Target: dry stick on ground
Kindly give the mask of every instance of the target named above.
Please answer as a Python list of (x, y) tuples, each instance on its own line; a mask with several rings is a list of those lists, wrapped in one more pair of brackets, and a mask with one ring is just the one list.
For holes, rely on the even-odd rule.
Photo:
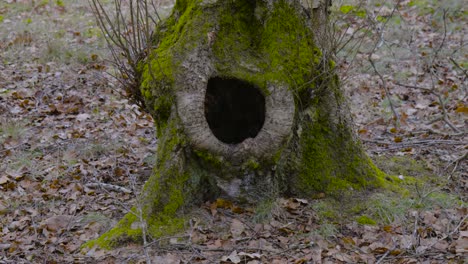
[(444, 170), (447, 171), (449, 167), (453, 164), (454, 164), (454, 167), (450, 173), (447, 179), (450, 180), (453, 174), (456, 170), (458, 166), (459, 162), (467, 158), (468, 154), (468, 151), (465, 151), (463, 155), (462, 155), (458, 158), (453, 161), (452, 161), (448, 164)]
[(129, 194), (133, 192), (132, 191), (124, 187), (110, 184), (98, 182), (94, 183), (91, 183), (85, 184), (86, 187), (91, 188), (101, 188), (112, 191), (121, 192)]
[[(386, 26), (390, 20), (391, 19), (387, 19), (380, 29), (380, 36), (379, 40), (375, 45), (371, 52), (369, 52), (368, 56), (368, 60), (370, 63), (374, 71), (378, 76), (381, 82), (387, 97), (390, 107), (395, 119), (395, 127), (399, 127), (399, 116), (392, 101), (390, 92), (388, 88), (387, 83), (385, 79), (382, 74), (378, 71), (376, 66), (373, 60), (372, 59), (372, 55), (381, 47), (385, 40), (384, 37), (384, 31)], [(394, 7), (390, 15), (388, 16), (391, 18), (397, 9), (398, 5), (400, 4), (401, 0), (399, 0)]]
[[(435, 91), (435, 90), (430, 88), (404, 84), (397, 82), (395, 82), (396, 85), (412, 89), (417, 89), (429, 92), (437, 97), (440, 105), (442, 109), (442, 114), (443, 114), (442, 119), (455, 133), (456, 134), (452, 134), (450, 135), (457, 136), (466, 134), (466, 132), (462, 132), (452, 124), (448, 117), (445, 104), (443, 99), (440, 94)], [(441, 132), (435, 132), (438, 133), (443, 133)]]
[(393, 248), (387, 250), (384, 255), (383, 254), (375, 264), (379, 264), (382, 263), (382, 262), (390, 253), (396, 249), (396, 246), (391, 247)]
[(429, 245), (427, 247), (423, 252), (417, 254), (416, 256), (422, 256), (427, 254), (424, 254), (427, 249), (431, 249), (434, 245), (441, 241), (451, 237), (454, 233), (458, 231), (462, 224), (467, 220), (468, 216), (468, 214), (464, 216), (453, 230), (449, 233), (440, 238), (433, 242)]
[[(147, 231), (146, 233), (147, 228), (146, 224), (142, 219), (141, 207), (139, 203), (137, 201), (137, 210), (140, 209), (138, 214), (134, 213), (133, 211), (118, 200), (115, 201), (127, 212), (130, 212), (140, 219), (140, 223), (143, 225), (142, 228), (142, 234), (144, 243), (144, 247), (143, 248), (146, 259), (146, 263), (151, 264), (151, 260), (148, 253), (147, 248), (149, 244), (147, 241), (146, 236)], [(91, 183), (84, 185), (87, 187), (93, 188), (100, 187), (106, 192), (113, 191), (121, 191), (126, 190), (125, 193), (131, 193), (132, 191), (120, 186), (119, 186), (108, 184), (98, 182), (96, 183)], [(135, 185), (136, 185), (136, 180), (131, 175), (130, 180), (131, 186), (134, 193), (137, 193)]]
[(399, 148), (404, 148), (419, 145), (432, 145), (437, 144), (456, 145), (466, 145), (466, 142), (453, 140), (419, 140), (415, 141), (403, 142), (398, 143), (379, 140), (360, 139), (365, 142), (377, 144), (392, 145), (392, 147)]
[[(456, 133), (446, 133), (429, 128), (425, 128), (427, 129), (411, 132), (414, 134), (423, 133), (427, 133), (439, 135), (446, 137), (457, 137), (466, 135), (468, 132), (468, 131), (464, 132)], [(443, 118), (442, 116), (441, 119)]]
[[(137, 200), (135, 208), (137, 209), (137, 214), (134, 214), (138, 217), (140, 224), (140, 225), (142, 232), (143, 246), (143, 250), (146, 260), (146, 264), (150, 264), (152, 263), (149, 254), (147, 244), (148, 246), (147, 235), (147, 224), (143, 217), (143, 214), (141, 202), (139, 198), (137, 197), (136, 201)], [(137, 194), (136, 182), (135, 175), (132, 174), (130, 177), (130, 181), (131, 187), (135, 194), (136, 192)]]

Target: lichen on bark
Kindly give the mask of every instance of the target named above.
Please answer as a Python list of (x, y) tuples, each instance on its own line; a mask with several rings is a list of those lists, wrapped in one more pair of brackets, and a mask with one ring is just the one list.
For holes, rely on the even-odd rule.
[[(352, 120), (337, 77), (333, 71), (325, 47), (317, 44), (318, 35), (327, 24), (323, 17), (329, 4), (314, 10), (306, 10), (299, 0), (178, 0), (170, 17), (157, 28), (153, 44), (154, 48), (139, 68), (140, 88), (146, 104), (156, 123), (159, 142), (156, 163), (153, 174), (145, 185), (137, 204), (113, 229), (86, 245), (108, 248), (126, 239), (139, 240), (142, 234), (141, 227), (146, 226), (148, 235), (155, 237), (183, 230), (184, 217), (192, 205), (221, 196), (241, 202), (264, 201), (280, 195), (293, 195), (308, 198), (322, 192), (333, 195), (342, 191), (374, 188), (386, 186), (385, 176), (370, 161), (353, 132)], [(207, 85), (210, 78), (238, 79), (256, 86), (265, 98), (265, 122), (255, 138), (246, 138), (242, 143), (230, 144), (223, 142), (214, 136), (207, 123), (204, 111)]]

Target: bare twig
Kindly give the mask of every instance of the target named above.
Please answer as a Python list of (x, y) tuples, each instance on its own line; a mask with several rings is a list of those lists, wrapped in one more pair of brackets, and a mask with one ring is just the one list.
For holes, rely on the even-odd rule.
[(414, 134), (423, 133), (427, 133), (440, 135), (446, 137), (457, 137), (466, 135), (468, 132), (468, 131), (457, 133), (446, 133), (432, 129), (428, 128), (420, 131), (416, 131), (412, 133)]
[[(370, 63), (375, 73), (376, 73), (380, 80), (384, 89), (387, 98), (392, 112), (395, 120), (395, 127), (399, 127), (399, 116), (392, 101), (390, 92), (386, 81), (384, 77), (378, 70), (373, 59), (372, 60), (372, 55), (381, 47), (385, 40), (384, 37), (384, 30), (389, 20), (387, 20), (382, 26), (379, 30), (380, 32), (380, 36), (379, 40), (375, 43), (374, 48), (368, 54), (368, 60)], [(394, 7), (389, 17), (393, 16), (393, 15), (401, 1), (402, 0), (399, 0)]]
[(127, 193), (132, 193), (132, 191), (124, 187), (110, 184), (97, 182), (95, 183), (89, 183), (85, 185), (86, 187), (91, 188), (101, 188), (112, 191)]
[(408, 85), (397, 82), (395, 82), (396, 85), (412, 89), (416, 89), (423, 90), (429, 92), (434, 95), (438, 98), (438, 101), (442, 109), (442, 113), (443, 115), (442, 119), (452, 130), (458, 134), (463, 133), (456, 126), (452, 124), (448, 117), (444, 100), (443, 99), (440, 94), (435, 91), (434, 89), (430, 88), (422, 87), (418, 86)]
[(394, 250), (395, 250), (396, 247), (393, 247), (393, 248), (386, 251), (384, 255), (383, 254), (375, 264), (379, 264), (382, 263), (383, 260)]
[(464, 151), (466, 152), (463, 154), (458, 158), (453, 161), (452, 161), (446, 166), (445, 171), (447, 171), (449, 167), (453, 164), (454, 164), (454, 167), (448, 177), (449, 181), (450, 180), (453, 174), (456, 170), (458, 166), (459, 162), (467, 158), (468, 154), (468, 151)]
[(447, 23), (446, 18), (447, 20), (447, 14), (448, 10), (447, 9), (443, 9), (443, 19), (444, 31), (443, 38), (439, 46), (435, 51), (432, 60), (431, 64), (434, 65), (436, 58), (437, 60), (438, 55), (442, 49), (444, 47), (447, 35)]
[(432, 243), (427, 247), (428, 249), (431, 248), (437, 243), (443, 240), (445, 240), (450, 237), (456, 232), (457, 232), (463, 223), (467, 220), (468, 216), (468, 214), (464, 216), (453, 230), (449, 233), (440, 238)]
[[(152, 263), (148, 250), (148, 226), (146, 220), (144, 219), (143, 212), (143, 207), (142, 202), (140, 197), (139, 196), (136, 200), (137, 202), (135, 207), (137, 211), (135, 214), (135, 212), (130, 210), (129, 212), (135, 215), (139, 220), (140, 227), (142, 231), (143, 246), (143, 250), (146, 260), (146, 264), (150, 264)], [(130, 174), (130, 184), (132, 189), (134, 193), (137, 193), (136, 182), (136, 178), (134, 174)]]
[(140, 203), (137, 206), (139, 222), (140, 222), (140, 225), (142, 232), (143, 246), (143, 250), (145, 255), (146, 261), (147, 264), (151, 264), (152, 263), (149, 254), (147, 244), (148, 246), (147, 235), (147, 223), (143, 217), (142, 207)]
[[(100, 0), (89, 0), (94, 12), (99, 26), (105, 34), (108, 45), (113, 58), (113, 63), (121, 76), (114, 76), (123, 86), (129, 97), (140, 106), (145, 105), (139, 88), (139, 80), (137, 71), (139, 64), (146, 56), (151, 46), (152, 39), (155, 28), (160, 19), (154, 0), (118, 0), (114, 1), (114, 11), (108, 11), (102, 4)], [(150, 10), (149, 6), (154, 7)]]
[(362, 139), (362, 141), (377, 144), (381, 144), (397, 146), (397, 147), (402, 148), (418, 145), (433, 145), (437, 144), (456, 145), (465, 145), (466, 143), (467, 142), (452, 140), (418, 140), (398, 143), (387, 141), (378, 140)]
[[(411, 246), (416, 248), (419, 244), (419, 236), (417, 230), (418, 230), (418, 226), (419, 212), (415, 211), (415, 216), (414, 214), (415, 219), (414, 228), (412, 235), (413, 241), (411, 242)], [(417, 185), (416, 186), (417, 188)]]
[(465, 76), (465, 80), (468, 79), (468, 71), (464, 69), (451, 57), (449, 58), (452, 63), (460, 70), (462, 71)]

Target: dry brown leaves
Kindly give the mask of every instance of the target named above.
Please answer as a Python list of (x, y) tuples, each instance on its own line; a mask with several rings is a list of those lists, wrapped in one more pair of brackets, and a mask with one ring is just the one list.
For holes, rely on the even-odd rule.
[[(104, 71), (111, 68), (103, 59), (106, 55), (90, 10), (85, 3), (64, 1), (65, 7), (57, 2), (16, 0), (0, 3), (0, 76), (0, 263), (123, 263), (127, 262), (144, 263), (142, 245), (131, 245), (109, 252), (93, 252), (85, 257), (78, 252), (83, 242), (96, 237), (115, 223), (133, 203), (134, 199), (151, 170), (156, 141), (151, 117), (131, 105), (116, 92), (117, 84)], [(467, 208), (409, 212), (409, 222), (377, 226), (361, 226), (352, 221), (327, 224), (334, 225), (338, 232), (326, 238), (315, 232), (324, 226), (310, 206), (315, 202), (299, 199), (280, 199), (271, 219), (261, 223), (252, 222), (253, 210), (222, 199), (202, 205), (202, 219), (194, 219), (186, 232), (176, 237), (154, 240), (149, 248), (153, 263), (377, 263), (461, 263), (468, 252)], [(401, 72), (400, 65), (409, 75), (405, 81), (386, 72), (393, 96), (399, 99), (398, 110), (402, 119), (400, 128), (394, 127), (385, 102), (385, 94), (377, 80), (367, 72), (342, 72), (343, 77), (354, 76), (345, 84), (355, 107), (353, 111), (362, 138), (367, 139), (374, 153), (381, 153), (395, 147), (395, 143), (406, 143), (415, 140), (440, 140), (463, 141), (467, 138), (447, 135), (453, 132), (440, 117), (441, 107), (436, 94), (396, 85), (396, 81), (430, 87), (431, 66), (440, 75), (435, 82), (437, 90), (444, 97), (449, 118), (456, 127), (466, 129), (467, 104), (459, 94), (465, 84), (457, 68), (443, 60), (434, 65), (419, 63), (413, 57), (399, 58), (400, 64), (388, 64), (392, 72)], [(458, 159), (465, 145), (417, 144), (394, 148), (398, 155), (409, 155), (426, 160), (436, 170), (453, 172), (451, 189), (466, 197), (468, 182), (466, 175), (466, 159)], [(415, 47), (429, 47), (442, 39), (441, 31), (433, 32), (429, 14), (423, 15), (403, 1), (400, 14), (416, 29)], [(456, 47), (463, 33), (452, 31), (447, 39), (448, 46)], [(366, 56), (358, 56), (352, 69), (364, 64)], [(374, 55), (373, 59), (380, 61), (388, 57), (385, 52)], [(346, 70), (346, 61), (338, 66)], [(117, 187), (125, 187), (132, 192), (123, 191)], [(354, 23), (348, 33), (356, 31)], [(51, 40), (60, 44), (53, 47)], [(323, 198), (323, 193), (314, 198)]]

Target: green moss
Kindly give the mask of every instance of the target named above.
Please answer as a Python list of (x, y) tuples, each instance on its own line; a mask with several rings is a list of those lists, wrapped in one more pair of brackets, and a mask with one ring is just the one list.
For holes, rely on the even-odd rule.
[(379, 156), (375, 158), (376, 165), (387, 173), (394, 175), (402, 175), (406, 178), (408, 176), (420, 177), (423, 176), (430, 176), (434, 173), (429, 169), (427, 167), (422, 161), (413, 159), (407, 156)]
[(194, 150), (194, 153), (205, 162), (210, 165), (212, 166), (216, 169), (220, 169), (230, 164), (224, 160), (222, 157), (214, 155), (211, 153), (207, 151), (198, 150)]
[(333, 199), (325, 199), (323, 200), (315, 201), (312, 205), (312, 207), (313, 211), (317, 214), (319, 222), (322, 224), (323, 223), (332, 221), (336, 220), (340, 218), (341, 212), (338, 212), (337, 208), (339, 208), (337, 202), (337, 200)]
[[(342, 196), (343, 191), (364, 190), (379, 188), (386, 189), (404, 195), (408, 194), (408, 187), (421, 182), (421, 180), (408, 176), (401, 179), (397, 176), (393, 175), (388, 175), (379, 170), (367, 156), (362, 151), (359, 143), (351, 139), (351, 135), (332, 133), (326, 125), (326, 121), (321, 119), (317, 113), (311, 124), (305, 128), (305, 135), (302, 137), (304, 149), (302, 155), (302, 164), (304, 164), (300, 172), (300, 184), (298, 184), (303, 193), (313, 193), (322, 192), (331, 195), (337, 195)], [(336, 162), (339, 158), (340, 162)]]
[(365, 215), (363, 215), (361, 216), (356, 218), (357, 223), (361, 224), (362, 225), (376, 225), (377, 223), (376, 221)]
[[(126, 214), (122, 220), (113, 228), (96, 239), (89, 241), (82, 245), (81, 249), (91, 249), (95, 247), (108, 250), (121, 245), (127, 242), (139, 242), (143, 241), (143, 234), (137, 213), (134, 207), (131, 212)], [(147, 224), (148, 228), (148, 233), (151, 237), (156, 238), (167, 235), (171, 235), (181, 231), (184, 227), (185, 219), (176, 217), (164, 217), (162, 218), (150, 218)]]
[(361, 202), (365, 210), (359, 213), (364, 213), (373, 219), (378, 223), (389, 224), (407, 221), (408, 211), (413, 210), (421, 210), (419, 211), (433, 210), (437, 208), (446, 209), (457, 207), (457, 206), (466, 207), (466, 203), (463, 203), (460, 198), (436, 189), (427, 183), (415, 182), (417, 183), (404, 185), (400, 188), (404, 190), (404, 192), (395, 192), (392, 190), (383, 190), (373, 193), (366, 198), (366, 200)]
[[(298, 12), (285, 1), (276, 1), (273, 9), (266, 7), (267, 3), (247, 0), (227, 1), (201, 5), (201, 0), (186, 0), (177, 2), (172, 14), (168, 19), (157, 28), (153, 45), (158, 47), (151, 52), (146, 60), (141, 62), (138, 68), (140, 83), (140, 90), (150, 111), (155, 119), (159, 136), (167, 124), (175, 98), (174, 83), (175, 79), (181, 69), (180, 64), (195, 48), (211, 45), (217, 72), (219, 76), (232, 77), (242, 79), (255, 85), (261, 89), (265, 95), (269, 95), (268, 86), (274, 83), (289, 87), (297, 97), (306, 91), (315, 87), (320, 78), (317, 78), (322, 58), (322, 53), (318, 47), (314, 45), (312, 32), (304, 18), (299, 15), (292, 15)], [(214, 31), (216, 35), (213, 43), (209, 44), (207, 34)]]
[(253, 158), (251, 158), (247, 160), (242, 167), (244, 167), (250, 170), (255, 171), (260, 169), (261, 167), (260, 163), (255, 159)]
[(365, 188), (373, 188), (382, 186), (382, 181), (383, 173), (373, 166), (372, 163), (362, 151), (360, 147), (352, 137), (351, 132), (344, 129), (334, 129), (330, 127), (330, 120), (327, 112), (314, 111), (311, 109), (304, 124), (300, 145), (304, 148), (302, 152), (301, 162), (302, 166), (300, 172), (298, 187), (305, 193), (322, 192), (329, 194), (334, 194), (339, 193), (345, 190), (359, 190)]
[[(153, 174), (145, 185), (142, 192), (143, 196), (139, 198), (139, 203), (112, 229), (102, 235), (97, 239), (87, 242), (83, 247), (90, 248), (97, 246), (104, 249), (108, 249), (116, 246), (128, 241), (138, 242), (142, 240), (143, 233), (141, 229), (140, 217), (146, 222), (147, 230), (147, 235), (156, 238), (166, 235), (170, 235), (182, 231), (184, 227), (185, 218), (179, 215), (182, 210), (190, 205), (187, 201), (198, 195), (195, 193), (200, 183), (200, 179), (196, 180), (189, 172), (189, 170), (184, 170), (184, 159), (181, 153), (176, 152), (185, 144), (185, 139), (178, 126), (180, 120), (176, 118), (170, 118), (159, 144), (157, 163)], [(141, 211), (141, 215), (137, 212)]]
[[(207, 190), (206, 186), (217, 187), (210, 176), (216, 171), (220, 177), (238, 175), (239, 171), (254, 171), (258, 175), (268, 170), (280, 181), (292, 181), (284, 184), (289, 190), (285, 191), (303, 196), (324, 193), (328, 196), (346, 197), (353, 190), (367, 190), (379, 187), (402, 189), (405, 182), (381, 172), (364, 153), (360, 144), (354, 137), (350, 127), (338, 111), (342, 111), (345, 99), (339, 87), (338, 77), (324, 68), (334, 68), (333, 62), (324, 60), (322, 53), (313, 42), (312, 31), (303, 17), (285, 1), (274, 1), (273, 8), (267, 7), (267, 1), (238, 0), (234, 1), (227, 0), (201, 5), (201, 0), (178, 0), (171, 16), (158, 27), (154, 44), (155, 48), (139, 66), (141, 92), (156, 122), (159, 140), (156, 166), (153, 174), (145, 185), (139, 208), (147, 224), (149, 235), (156, 237), (177, 232), (183, 229), (185, 220), (181, 215), (194, 201), (200, 201), (207, 192), (215, 192), (215, 190)], [(269, 94), (268, 88), (272, 83), (279, 87), (288, 87), (295, 96), (296, 111), (295, 122), (298, 126), (289, 140), (290, 144), (277, 152), (271, 160), (249, 159), (239, 168), (227, 162), (221, 157), (204, 150), (190, 150), (179, 119), (174, 111), (175, 82), (183, 69), (180, 64), (197, 48), (207, 51), (218, 75), (242, 79), (260, 88), (265, 95)], [(128, 213), (117, 226), (93, 242), (88, 242), (87, 246), (111, 247), (123, 240), (141, 240), (142, 232), (134, 213)], [(334, 219), (340, 215), (335, 209), (325, 209), (320, 212), (323, 219)], [(273, 205), (266, 203), (260, 206), (260, 215), (267, 215)], [(212, 43), (208, 43), (208, 32), (216, 34)]]
[(297, 12), (285, 1), (276, 2), (272, 11), (267, 11), (266, 3), (246, 0), (241, 0), (224, 5), (220, 12), (219, 25), (220, 29), (213, 47), (213, 51), (217, 58), (217, 69), (221, 75), (231, 76), (245, 80), (257, 86), (268, 96), (268, 84), (276, 83), (284, 84), (298, 94), (301, 89), (307, 89), (313, 87), (310, 81), (316, 73), (322, 55), (320, 50), (313, 43), (311, 30), (307, 27), (306, 22), (301, 16), (291, 15)]
[(137, 221), (136, 215), (132, 213), (128, 213), (118, 224), (118, 225), (114, 227), (110, 230), (102, 235), (98, 239), (91, 240), (82, 245), (82, 248), (88, 248), (90, 249), (96, 246), (103, 249), (110, 249), (118, 244), (123, 241), (132, 240), (137, 240), (141, 239), (141, 229), (137, 228), (133, 229), (131, 227), (132, 223)]
[(148, 109), (155, 119), (159, 136), (167, 124), (175, 98), (174, 83), (175, 77), (180, 69), (180, 64), (181, 54), (187, 54), (199, 44), (199, 40), (205, 36), (211, 26), (203, 21), (204, 16), (201, 15), (201, 9), (197, 4), (199, 1), (178, 1), (172, 15), (157, 28), (153, 45), (158, 47), (152, 51), (145, 60), (140, 63), (137, 70), (139, 75), (140, 89)]

